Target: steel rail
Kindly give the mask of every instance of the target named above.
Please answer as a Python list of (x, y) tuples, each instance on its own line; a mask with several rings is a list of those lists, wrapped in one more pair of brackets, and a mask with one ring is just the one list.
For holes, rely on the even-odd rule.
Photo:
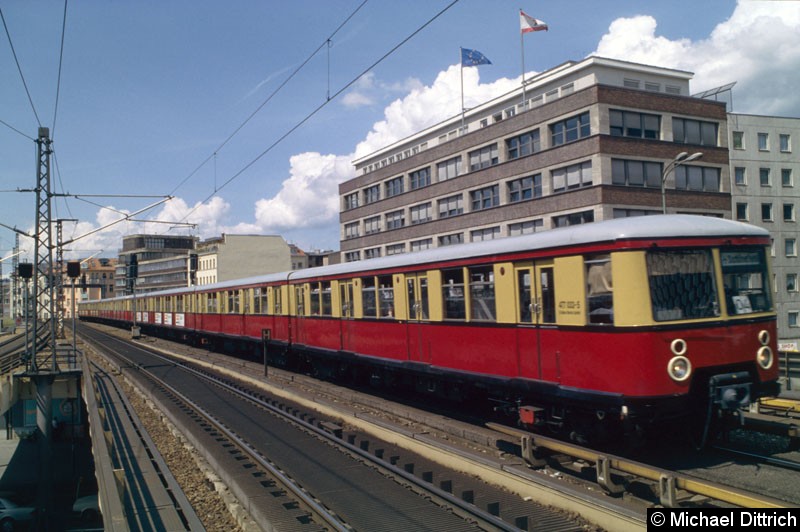
[[(243, 440), (230, 430), (216, 418), (195, 402), (148, 370), (134, 363), (120, 352), (108, 347), (104, 347), (105, 350), (114, 352), (116, 356), (131, 363), (133, 369), (142, 374), (191, 408), (202, 418), (239, 447), (251, 459), (266, 470), (287, 489), (322, 523), (326, 524), (338, 532), (352, 532), (350, 528), (289, 477), (282, 472), (254, 450), (247, 442)], [(147, 351), (149, 355), (159, 358), (185, 370), (191, 370), (181, 364), (160, 355)], [(101, 334), (118, 341), (118, 339), (97, 330)]]
[(735, 488), (703, 480), (599, 451), (494, 423), (487, 423), (488, 427), (499, 432), (520, 438), (523, 451), (523, 458), (535, 467), (542, 467), (546, 461), (541, 456), (540, 451), (545, 450), (549, 452), (558, 453), (581, 459), (595, 464), (598, 484), (613, 495), (624, 492), (624, 487), (614, 483), (610, 476), (612, 470), (628, 473), (649, 480), (659, 482), (661, 504), (667, 507), (677, 507), (676, 489), (680, 489), (746, 508), (783, 508), (792, 506), (782, 501), (751, 493)]

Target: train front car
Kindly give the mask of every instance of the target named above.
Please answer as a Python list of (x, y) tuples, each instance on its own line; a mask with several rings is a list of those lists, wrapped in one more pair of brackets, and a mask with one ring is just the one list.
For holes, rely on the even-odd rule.
[(770, 285), (769, 251), (770, 241), (767, 231), (732, 221), (683, 216), (656, 217), (618, 237), (613, 250), (606, 256), (584, 256), (587, 327), (580, 334), (583, 360), (572, 360), (572, 374), (562, 377), (561, 385), (598, 392), (599, 403), (616, 396), (621, 407), (596, 410), (597, 419), (618, 415), (627, 433), (650, 432), (653, 427), (676, 421), (689, 428), (696, 445), (704, 445), (719, 423), (728, 418), (737, 419), (743, 409), (760, 397), (777, 395), (776, 322)]

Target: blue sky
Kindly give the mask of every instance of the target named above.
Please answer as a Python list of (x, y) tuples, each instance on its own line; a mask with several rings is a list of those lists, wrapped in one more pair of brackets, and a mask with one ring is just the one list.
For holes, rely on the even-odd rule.
[[(64, 2), (52, 0), (0, 0), (0, 7), (41, 126), (51, 127), (55, 152), (53, 192), (76, 194), (175, 195), (174, 199), (135, 218), (196, 223), (195, 229), (171, 229), (207, 238), (222, 233), (278, 234), (306, 249), (339, 249), (337, 184), (353, 175), (351, 160), (459, 112), (459, 46), (480, 50), (493, 64), (464, 70), (467, 107), (517, 87), (522, 72), (518, 9), (547, 22), (551, 31), (524, 35), (526, 72), (533, 73), (594, 54), (695, 72), (693, 93), (735, 81), (733, 99), (735, 112), (800, 117), (796, 87), (800, 85), (800, 3), (792, 1), (542, 1), (412, 0), (405, 3), (355, 0), (273, 2), (204, 0), (68, 2), (57, 113), (55, 107)], [(36, 210), (34, 194), (13, 191), (35, 187), (37, 118), (28, 99), (4, 28), (0, 32), (0, 222), (29, 232)], [(63, 225), (66, 239), (77, 237), (155, 202), (150, 198), (93, 198), (53, 200), (54, 217), (81, 220)], [(124, 234), (168, 231), (170, 225), (124, 222), (70, 244), (67, 256), (116, 255)], [(224, 142), (322, 44), (322, 49), (228, 141)], [(0, 256), (7, 256), (15, 238), (12, 231), (0, 227)], [(439, 16), (361, 78), (362, 72), (444, 10)], [(351, 19), (324, 45), (337, 28), (355, 11)]]

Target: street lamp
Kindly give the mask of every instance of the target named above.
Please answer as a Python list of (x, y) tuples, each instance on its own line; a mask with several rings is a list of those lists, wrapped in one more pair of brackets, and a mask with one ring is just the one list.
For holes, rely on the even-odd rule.
[(703, 156), (703, 152), (697, 152), (693, 154), (689, 155), (688, 152), (681, 152), (671, 161), (666, 165), (662, 174), (661, 181), (662, 214), (666, 214), (666, 203), (665, 184), (668, 173), (682, 164), (698, 159)]

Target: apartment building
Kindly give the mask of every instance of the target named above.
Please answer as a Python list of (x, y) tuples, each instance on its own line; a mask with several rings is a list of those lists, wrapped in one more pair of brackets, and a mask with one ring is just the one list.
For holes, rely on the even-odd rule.
[[(342, 260), (353, 261), (473, 241), (491, 239), (612, 218), (661, 213), (663, 200), (668, 212), (731, 217), (727, 113), (724, 103), (689, 96), (692, 73), (596, 57), (568, 62), (536, 76), (519, 89), (448, 120), (355, 161), (356, 177), (339, 185)], [(703, 154), (689, 163), (671, 164), (682, 152)]]
[(219, 237), (212, 238), (199, 243), (197, 249), (197, 266), (196, 285), (204, 285), (262, 274), (292, 270), (292, 248), (281, 236), (271, 235), (239, 235), (223, 234)]
[(783, 350), (797, 351), (800, 346), (800, 288), (798, 281), (800, 266), (798, 259), (798, 242), (800, 238), (797, 209), (800, 202), (800, 185), (794, 181), (800, 173), (800, 161), (797, 156), (798, 151), (797, 138), (800, 127), (800, 119), (731, 113), (728, 117), (730, 136), (730, 163), (732, 178), (732, 211), (736, 219), (766, 228), (772, 234), (773, 278), (778, 316), (779, 341)]

